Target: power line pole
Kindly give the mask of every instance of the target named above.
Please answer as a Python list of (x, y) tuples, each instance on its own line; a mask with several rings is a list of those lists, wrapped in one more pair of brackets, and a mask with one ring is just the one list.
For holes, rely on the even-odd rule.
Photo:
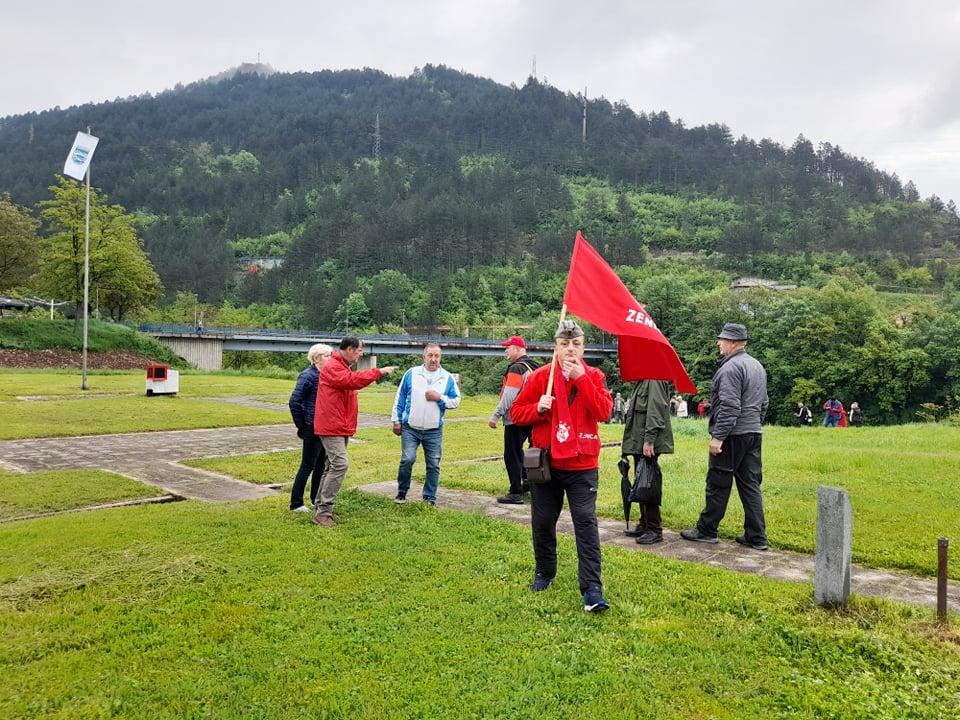
[(378, 165), (379, 165), (381, 158), (381, 143), (380, 124), (379, 113), (376, 113), (375, 127), (373, 135), (374, 141), (374, 157)]
[(585, 143), (587, 134), (587, 87), (585, 86), (583, 97), (583, 104), (582, 127), (582, 142)]

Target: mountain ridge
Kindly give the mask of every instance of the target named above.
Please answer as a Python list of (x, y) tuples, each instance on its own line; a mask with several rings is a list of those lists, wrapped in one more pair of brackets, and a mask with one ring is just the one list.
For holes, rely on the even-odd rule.
[(260, 65), (247, 65), (154, 95), (5, 118), (0, 125), (0, 190), (26, 206), (40, 201), (62, 165), (64, 151), (77, 128), (90, 126), (101, 139), (93, 169), (94, 183), (109, 190), (112, 199), (138, 214), (144, 243), (169, 290), (191, 290), (217, 297), (230, 282), (233, 247), (273, 243), (294, 259), (282, 273), (285, 285), (295, 285), (330, 260), (358, 273), (393, 268), (416, 274), (428, 271), (420, 258), (431, 257), (444, 268), (511, 262), (531, 252), (548, 265), (563, 263), (569, 238), (580, 227), (606, 247), (612, 263), (639, 261), (645, 250), (693, 250), (747, 257), (763, 253), (793, 254), (819, 250), (892, 253), (914, 258), (960, 235), (956, 206), (933, 197), (921, 202), (915, 187), (828, 142), (815, 146), (802, 135), (788, 148), (767, 139), (736, 138), (719, 122), (688, 128), (664, 111), (636, 112), (623, 102), (587, 99), (587, 137), (582, 137), (583, 98), (530, 78), (521, 88), (431, 64), (399, 78), (374, 69), (267, 74)]

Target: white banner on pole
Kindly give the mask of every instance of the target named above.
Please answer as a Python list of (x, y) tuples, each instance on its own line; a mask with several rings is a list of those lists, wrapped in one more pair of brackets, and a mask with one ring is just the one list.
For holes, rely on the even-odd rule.
[(99, 138), (93, 136), (82, 132), (78, 132), (65, 164), (64, 169), (64, 174), (78, 180), (83, 180), (92, 159), (93, 154), (98, 144)]

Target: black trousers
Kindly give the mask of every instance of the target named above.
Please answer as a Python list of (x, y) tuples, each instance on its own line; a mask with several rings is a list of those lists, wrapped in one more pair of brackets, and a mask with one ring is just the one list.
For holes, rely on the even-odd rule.
[(295, 478), (291, 492), (290, 509), (296, 509), (304, 504), (303, 499), (307, 478), (311, 478), (310, 500), (311, 504), (315, 504), (319, 485), (324, 469), (326, 455), (319, 437), (313, 434), (312, 430), (308, 430), (306, 435), (303, 439), (303, 445), (301, 463)]
[(601, 555), (596, 510), (596, 503), (598, 484), (598, 470), (567, 471), (551, 469), (552, 480), (547, 483), (531, 483), (533, 548), (536, 562), (536, 571), (547, 577), (555, 577), (557, 565), (556, 540), (556, 525), (562, 509), (565, 493), (569, 500), (570, 510), (574, 528), (578, 559), (578, 574), (580, 591), (585, 593), (590, 586), (601, 587)]
[(761, 441), (763, 436), (759, 433), (728, 436), (723, 442), (721, 453), (715, 456), (711, 455), (706, 480), (706, 502), (696, 526), (702, 535), (717, 537), (719, 525), (725, 514), (734, 480), (745, 514), (744, 526), (745, 536), (748, 542), (766, 542), (765, 522), (761, 490), (762, 476)]
[(510, 424), (504, 426), (504, 451), (503, 456), (509, 480), (509, 493), (514, 494), (522, 494), (526, 479), (522, 464), (524, 445), (529, 440), (531, 432), (531, 426)]

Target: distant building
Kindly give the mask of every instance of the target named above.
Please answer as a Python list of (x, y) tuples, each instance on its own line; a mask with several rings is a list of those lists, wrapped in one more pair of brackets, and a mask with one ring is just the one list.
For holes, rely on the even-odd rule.
[(284, 257), (274, 257), (265, 256), (261, 257), (246, 257), (238, 258), (237, 262), (239, 266), (244, 272), (255, 273), (261, 270), (269, 270), (274, 269), (283, 265), (284, 261)]
[(778, 281), (759, 278), (739, 278), (731, 281), (730, 289), (734, 291), (740, 291), (753, 288), (762, 287), (777, 291), (797, 289), (798, 285), (779, 283)]

